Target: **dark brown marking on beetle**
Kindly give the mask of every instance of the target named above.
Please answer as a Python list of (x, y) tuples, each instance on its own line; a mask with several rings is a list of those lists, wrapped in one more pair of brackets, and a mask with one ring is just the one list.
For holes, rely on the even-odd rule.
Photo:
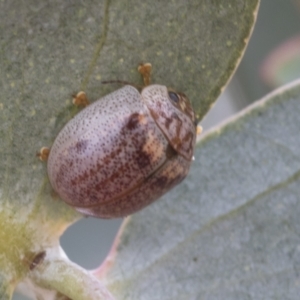
[(91, 168), (89, 171), (89, 176), (92, 177), (93, 177), (97, 175), (97, 171)]
[[(184, 148), (186, 149), (190, 157), (191, 154), (192, 155), (194, 147), (195, 140), (194, 139), (194, 134), (192, 132), (188, 132), (184, 137), (183, 139), (183, 143), (185, 146)], [(192, 158), (191, 156), (190, 159)]]
[(82, 141), (78, 141), (75, 145), (75, 149), (78, 154), (82, 154), (87, 148), (88, 142), (87, 140), (80, 140)]
[(88, 177), (89, 179), (89, 174), (88, 174), (87, 170), (85, 170), (82, 175), (78, 176), (79, 177), (79, 181), (84, 182)]
[(181, 139), (177, 136), (175, 137), (171, 140), (171, 144), (174, 145), (174, 146), (178, 151), (180, 147), (181, 149), (182, 143)]
[(156, 187), (157, 190), (157, 188), (160, 190), (167, 191), (181, 182), (186, 176), (186, 174), (185, 173), (181, 174), (178, 174), (178, 175), (174, 177), (170, 177), (171, 173), (170, 174), (162, 175), (161, 176), (156, 178), (153, 183)]
[[(102, 162), (104, 162), (101, 164), (97, 163), (97, 164), (87, 170), (86, 169), (83, 173), (73, 177), (70, 181), (71, 186), (74, 187), (82, 185), (83, 182), (88, 182), (92, 177), (96, 178), (97, 175), (100, 171), (106, 178), (106, 171), (104, 167), (102, 167), (106, 165), (106, 166), (111, 164), (114, 160), (122, 151), (123, 150), (119, 147), (114, 151), (111, 152), (103, 158)], [(68, 170), (63, 171), (64, 167), (62, 166), (60, 171), (58, 174), (57, 178), (57, 182), (62, 182), (64, 181), (65, 173), (68, 174)], [(119, 170), (117, 170), (115, 174), (116, 175), (111, 176), (105, 181), (100, 183), (104, 185), (106, 181), (109, 181), (113, 180), (118, 176), (119, 172)], [(126, 170), (121, 171), (125, 174)]]
[(191, 132), (187, 132), (182, 141), (183, 141), (184, 148), (185, 148), (189, 155), (193, 152), (194, 144), (194, 134)]
[(187, 132), (185, 136), (183, 137), (183, 141), (186, 142), (193, 140), (193, 138), (194, 134), (191, 132)]
[(126, 140), (125, 139), (121, 141), (121, 147), (125, 148), (127, 145), (128, 144)]
[(98, 197), (99, 196), (95, 195), (95, 193), (90, 194), (90, 192), (88, 196), (89, 200), (89, 203), (98, 203)]
[(177, 120), (181, 121), (181, 120), (178, 115), (177, 112), (172, 112), (171, 117)]
[(136, 160), (138, 165), (140, 169), (142, 169), (151, 164), (151, 155), (141, 149), (137, 151), (137, 156)]
[(182, 125), (182, 121), (176, 112), (173, 112), (171, 116), (172, 118), (173, 119), (177, 121), (176, 124), (176, 136), (178, 137), (180, 136), (180, 132)]
[(169, 130), (169, 128), (173, 120), (171, 119), (173, 118), (169, 118), (165, 117), (165, 125), (168, 130)]
[(39, 253), (33, 258), (33, 259), (30, 264), (29, 269), (32, 270), (38, 266), (44, 259), (46, 255), (46, 253), (47, 252), (43, 251)]
[(126, 126), (128, 128), (126, 129), (132, 130), (138, 127), (140, 123), (141, 119), (141, 117), (139, 113), (133, 113), (129, 118), (129, 120)]
[(155, 183), (154, 183), (156, 187), (159, 187), (161, 189), (165, 189), (169, 180), (169, 178), (165, 176), (160, 176), (162, 177), (158, 177), (155, 181)]
[[(105, 205), (99, 206), (99, 202), (87, 203), (81, 207), (85, 209), (86, 213), (93, 214), (97, 216), (101, 215), (102, 218), (109, 218), (119, 216), (125, 216), (132, 213), (133, 211), (137, 211), (141, 208), (151, 203), (152, 201), (161, 196), (165, 193), (170, 189), (175, 186), (179, 183), (186, 177), (188, 169), (187, 170), (184, 166), (182, 171), (177, 169), (177, 164), (166, 173), (164, 174), (158, 175), (159, 172), (165, 168), (167, 164), (171, 161), (167, 159), (166, 161), (155, 170), (145, 178), (136, 183), (135, 185), (123, 192), (114, 197), (109, 199), (109, 201), (104, 201)], [(152, 196), (149, 197), (147, 202), (139, 201), (137, 203), (137, 198), (131, 198), (130, 195), (137, 192), (137, 195), (142, 191), (143, 194), (147, 193)], [(147, 182), (151, 184), (146, 189), (143, 187)], [(78, 205), (77, 208), (81, 208)]]
[(169, 159), (173, 158), (174, 156), (178, 155), (177, 151), (169, 144), (168, 143), (166, 150), (166, 157)]
[(126, 176), (126, 172), (128, 169), (128, 165), (126, 164), (122, 166), (122, 164), (117, 170), (116, 168), (115, 172), (105, 179), (100, 182), (94, 182), (93, 187), (89, 188), (85, 193), (85, 198), (89, 199), (89, 204), (92, 205), (92, 203), (99, 203), (99, 200), (94, 194), (95, 191), (100, 192), (104, 191), (103, 190), (103, 186), (107, 185), (107, 183), (110, 183), (116, 181), (120, 176), (120, 175), (124, 174), (124, 176)]

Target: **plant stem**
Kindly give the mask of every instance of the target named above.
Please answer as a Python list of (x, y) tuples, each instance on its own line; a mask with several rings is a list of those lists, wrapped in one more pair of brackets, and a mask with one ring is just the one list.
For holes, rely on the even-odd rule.
[(92, 274), (84, 269), (61, 256), (57, 257), (46, 257), (45, 260), (31, 272), (30, 279), (42, 287), (55, 290), (73, 300), (115, 300), (115, 299), (103, 284)]

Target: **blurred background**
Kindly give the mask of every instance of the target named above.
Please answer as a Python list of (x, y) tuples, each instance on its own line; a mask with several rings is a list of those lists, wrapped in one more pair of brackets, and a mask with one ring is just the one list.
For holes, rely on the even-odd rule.
[[(216, 104), (200, 125), (206, 130), (226, 119), (276, 88), (297, 78), (300, 78), (300, 0), (261, 0), (261, 4), (256, 25), (248, 47), (236, 73), (224, 92), (219, 98)], [(87, 269), (93, 269), (100, 265), (108, 253), (122, 220), (105, 220), (86, 218), (81, 220), (69, 228), (61, 238), (61, 245), (71, 260)], [(28, 298), (15, 293), (13, 300), (24, 300)]]

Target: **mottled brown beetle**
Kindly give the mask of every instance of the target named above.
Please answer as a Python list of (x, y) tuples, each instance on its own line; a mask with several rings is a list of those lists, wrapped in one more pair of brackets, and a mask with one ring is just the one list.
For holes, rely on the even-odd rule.
[[(182, 93), (175, 92), (162, 85), (149, 85), (151, 64), (143, 64), (138, 68), (144, 78), (145, 86), (141, 90), (131, 85), (127, 85), (89, 105), (68, 122), (58, 135), (55, 140), (48, 157), (48, 175), (53, 188), (64, 201), (86, 215), (103, 218), (123, 217), (138, 211), (157, 199), (184, 179), (188, 173), (192, 159), (197, 132), (194, 112), (187, 97)], [(80, 98), (85, 96), (80, 92)]]

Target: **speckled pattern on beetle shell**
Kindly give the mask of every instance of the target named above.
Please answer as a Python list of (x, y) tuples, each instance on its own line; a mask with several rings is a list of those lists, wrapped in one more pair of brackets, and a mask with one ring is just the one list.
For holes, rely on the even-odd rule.
[[(195, 132), (194, 113), (190, 104), (185, 96), (181, 98), (180, 110), (174, 109), (174, 105), (167, 96), (168, 91), (166, 87), (161, 85), (155, 85), (155, 88), (147, 87), (142, 91), (142, 97), (151, 113), (152, 116), (162, 131), (165, 135), (176, 152), (183, 156), (188, 160), (192, 159), (196, 135)], [(187, 114), (181, 113), (185, 110)], [(163, 98), (162, 95), (166, 95)]]
[[(58, 135), (50, 151), (48, 162), (48, 175), (53, 188), (63, 200), (85, 214), (103, 218), (120, 217), (128, 215), (142, 208), (158, 198), (182, 180), (187, 175), (191, 162), (195, 140), (195, 127), (192, 120), (184, 114), (183, 119), (174, 118), (174, 114), (181, 113), (177, 108), (168, 108), (168, 90), (165, 86), (151, 85), (142, 90), (142, 94), (133, 86), (126, 86), (106, 96), (90, 105), (70, 120)], [(171, 113), (166, 124), (157, 120), (163, 116), (154, 113), (156, 102), (163, 98), (167, 100), (161, 102), (160, 106), (166, 106)], [(177, 134), (186, 136), (180, 136), (185, 141), (172, 148), (169, 138), (164, 131), (171, 128)], [(181, 132), (182, 126), (188, 127), (188, 133)]]

